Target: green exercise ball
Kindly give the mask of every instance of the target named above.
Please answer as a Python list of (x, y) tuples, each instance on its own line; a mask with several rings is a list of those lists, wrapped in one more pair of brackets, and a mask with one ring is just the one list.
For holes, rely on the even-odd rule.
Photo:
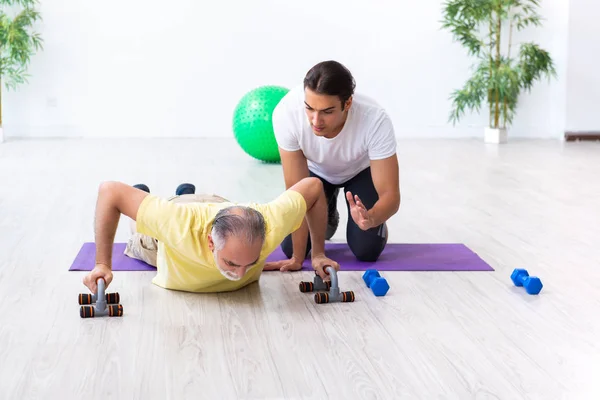
[(273, 129), (272, 120), (272, 114), (276, 106), (289, 91), (287, 88), (276, 86), (263, 86), (252, 90), (245, 94), (238, 103), (234, 111), (233, 120), (233, 130), (235, 138), (240, 147), (250, 156), (259, 160), (269, 163), (276, 163), (280, 162), (280, 157)]

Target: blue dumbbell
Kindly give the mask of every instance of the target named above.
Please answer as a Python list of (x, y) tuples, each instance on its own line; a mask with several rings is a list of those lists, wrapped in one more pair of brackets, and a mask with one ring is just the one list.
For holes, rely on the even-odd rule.
[(537, 295), (541, 290), (543, 286), (541, 280), (537, 277), (533, 276), (529, 276), (527, 270), (523, 269), (515, 269), (511, 275), (511, 279), (515, 286), (523, 286), (528, 294)]
[(379, 272), (375, 269), (367, 269), (363, 275), (363, 280), (367, 287), (371, 288), (375, 296), (384, 296), (388, 291), (390, 287), (386, 279), (380, 276)]

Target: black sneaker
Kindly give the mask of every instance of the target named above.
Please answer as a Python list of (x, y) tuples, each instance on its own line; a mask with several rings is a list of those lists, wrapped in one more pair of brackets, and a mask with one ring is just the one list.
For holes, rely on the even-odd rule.
[(148, 193), (150, 193), (150, 191), (149, 187), (144, 184), (137, 184), (132, 187), (139, 189)]
[(176, 195), (178, 196), (186, 194), (195, 194), (195, 187), (193, 184), (187, 183), (183, 183), (178, 186), (176, 190)]
[(326, 240), (330, 240), (337, 230), (339, 223), (339, 213), (337, 207), (337, 197), (339, 192), (336, 190), (330, 201), (328, 205), (328, 217), (327, 228), (325, 238)]

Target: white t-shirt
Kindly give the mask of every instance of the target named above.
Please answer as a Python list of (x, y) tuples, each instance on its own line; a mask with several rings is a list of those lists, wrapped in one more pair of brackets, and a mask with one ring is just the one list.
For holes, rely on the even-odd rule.
[(385, 110), (371, 98), (357, 93), (354, 94), (352, 104), (342, 131), (334, 138), (330, 139), (315, 135), (310, 126), (305, 109), (304, 87), (301, 85), (288, 92), (275, 108), (272, 117), (276, 141), (281, 148), (287, 151), (293, 151), (302, 150), (307, 159), (309, 170), (333, 184), (341, 184), (352, 178), (370, 165), (370, 160), (384, 159), (395, 154), (397, 145), (393, 125)]

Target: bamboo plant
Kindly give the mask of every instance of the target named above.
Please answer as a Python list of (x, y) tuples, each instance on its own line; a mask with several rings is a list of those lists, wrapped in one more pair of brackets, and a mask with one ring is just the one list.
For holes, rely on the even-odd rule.
[(0, 0), (0, 129), (2, 125), (2, 84), (8, 89), (14, 89), (19, 85), (27, 82), (28, 75), (26, 71), (29, 65), (31, 57), (38, 51), (42, 49), (42, 39), (40, 34), (34, 31), (34, 24), (42, 18), (37, 10), (38, 0)]
[(521, 43), (515, 55), (513, 34), (531, 26), (541, 26), (541, 18), (535, 9), (539, 7), (540, 0), (449, 0), (444, 3), (443, 12), (442, 28), (450, 31), (454, 40), (462, 44), (466, 49), (469, 56), (475, 57), (478, 61), (474, 66), (473, 73), (462, 88), (453, 91), (450, 97), (452, 104), (449, 121), (456, 124), (467, 110), (479, 112), (484, 103), (489, 107), (489, 127), (495, 129), (504, 129), (513, 122), (516, 111), (518, 99), (522, 91), (530, 91), (534, 84), (544, 76), (550, 79), (557, 76), (551, 55), (534, 42)]

